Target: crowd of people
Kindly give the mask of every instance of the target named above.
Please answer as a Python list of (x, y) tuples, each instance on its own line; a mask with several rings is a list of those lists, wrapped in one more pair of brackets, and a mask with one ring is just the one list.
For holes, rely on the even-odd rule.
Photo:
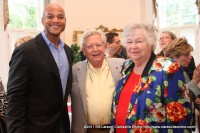
[[(157, 29), (153, 25), (142, 22), (129, 24), (125, 26), (123, 33), (123, 41), (121, 41), (118, 33), (111, 32), (106, 34), (99, 30), (95, 29), (90, 29), (84, 32), (81, 38), (81, 48), (82, 61), (73, 65), (73, 56), (71, 48), (63, 42), (59, 35), (65, 30), (66, 20), (65, 10), (59, 4), (51, 3), (44, 8), (42, 19), (42, 23), (45, 29), (35, 37), (26, 36), (16, 41), (14, 50), (9, 64), (9, 74), (6, 94), (0, 78), (0, 131), (2, 133), (156, 133), (185, 133), (198, 132), (200, 128), (200, 64), (195, 65), (194, 59), (191, 55), (193, 48), (184, 37), (178, 37), (173, 33), (169, 31), (162, 31), (158, 40), (162, 51), (156, 55), (155, 50), (157, 42)], [(71, 97), (72, 115), (72, 122), (70, 123), (67, 106), (67, 102), (69, 96)]]

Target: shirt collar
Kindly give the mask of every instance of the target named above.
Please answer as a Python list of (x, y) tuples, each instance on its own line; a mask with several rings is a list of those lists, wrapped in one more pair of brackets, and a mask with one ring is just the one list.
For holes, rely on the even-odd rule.
[[(47, 37), (44, 31), (41, 32), (43, 38), (48, 46), (51, 45), (55, 46), (52, 44), (54, 43), (51, 43), (49, 39)], [(63, 47), (64, 45), (64, 44), (60, 38), (59, 40), (59, 46)]]
[[(100, 69), (101, 69), (108, 65), (108, 63), (106, 59), (104, 58), (102, 65)], [(96, 67), (95, 69), (89, 61), (88, 62), (88, 68), (94, 71), (96, 70)]]

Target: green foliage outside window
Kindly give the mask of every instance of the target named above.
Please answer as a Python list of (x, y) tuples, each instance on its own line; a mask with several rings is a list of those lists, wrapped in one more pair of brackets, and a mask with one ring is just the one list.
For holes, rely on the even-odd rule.
[(162, 28), (167, 27), (174, 26), (178, 26), (188, 24), (193, 24), (198, 23), (198, 16), (196, 4), (195, 5), (196, 0), (162, 0), (158, 0), (158, 4), (159, 16), (160, 25)]
[(30, 1), (25, 0), (21, 0), (17, 1), (9, 0), (9, 11), (10, 21), (9, 26), (10, 28), (23, 29), (37, 29), (38, 27), (38, 1), (36, 0), (28, 0)]

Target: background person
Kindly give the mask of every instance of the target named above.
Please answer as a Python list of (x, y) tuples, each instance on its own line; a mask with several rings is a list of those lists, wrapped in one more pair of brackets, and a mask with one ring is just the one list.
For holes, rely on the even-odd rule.
[(32, 36), (24, 36), (19, 38), (18, 38), (15, 43), (14, 46), (15, 48), (22, 44), (23, 43), (33, 38)]
[[(168, 47), (171, 44), (173, 40), (177, 38), (175, 34), (173, 32), (169, 31), (163, 31), (160, 35), (159, 43), (162, 50), (158, 55), (161, 56), (165, 56), (166, 51)], [(190, 79), (191, 80), (192, 80), (193, 74), (194, 71), (196, 67), (195, 64), (193, 56), (191, 59), (190, 65), (189, 63), (188, 67), (184, 67), (185, 72), (187, 73)]]
[[(113, 58), (105, 58), (106, 42), (106, 38), (103, 32), (96, 30), (89, 30), (84, 32), (81, 39), (82, 50), (85, 55), (87, 60), (79, 62), (73, 66), (73, 82), (71, 94), (72, 106), (72, 133), (109, 133), (110, 128), (99, 128), (96, 126), (110, 126), (111, 105), (112, 101), (113, 93), (118, 82), (120, 77), (120, 72), (121, 66), (125, 59)], [(88, 126), (94, 128), (85, 128)]]
[(60, 38), (60, 34), (64, 31), (66, 22), (65, 14), (64, 10), (59, 4), (51, 3), (45, 7), (43, 14), (42, 23), (44, 27), (44, 31), (43, 31), (33, 39), (30, 40), (22, 44), (13, 51), (12, 57), (10, 61), (10, 67), (9, 74), (7, 95), (8, 99), (7, 124), (8, 133), (40, 133), (44, 132), (49, 133), (70, 133), (70, 125), (68, 113), (67, 108), (67, 98), (71, 89), (72, 83), (72, 52), (70, 48), (62, 42)]
[(109, 57), (122, 58), (126, 59), (127, 58), (127, 54), (126, 49), (122, 44), (121, 46), (121, 41), (119, 37), (119, 34), (114, 32), (108, 32), (110, 33), (106, 33), (106, 37), (107, 43), (106, 42), (107, 47), (107, 51), (106, 49), (108, 56)]
[[(177, 38), (179, 39), (175, 39), (167, 49), (166, 52), (166, 56), (171, 58), (178, 62), (184, 67), (188, 67), (188, 66), (190, 63), (192, 58), (191, 53), (193, 51), (193, 47), (189, 44), (185, 38)], [(188, 83), (189, 88), (194, 92), (197, 96), (200, 95), (200, 87), (199, 89), (198, 85), (200, 81), (200, 64), (199, 64), (194, 71), (193, 77), (191, 81), (191, 82)], [(188, 75), (186, 75), (187, 77), (187, 81), (189, 81)]]
[(165, 54), (166, 50), (173, 40), (177, 38), (177, 37), (173, 32), (169, 31), (163, 31), (160, 35), (159, 42), (161, 50), (162, 49), (159, 53), (158, 55), (161, 56), (165, 56)]
[[(193, 52), (193, 47), (189, 44), (185, 38), (178, 38), (173, 41), (167, 49), (166, 52), (166, 56), (172, 58), (176, 61), (180, 63), (180, 65), (185, 66), (183, 67), (188, 67), (188, 66), (190, 63), (192, 58), (191, 55), (192, 50)], [(188, 87), (190, 91), (190, 95), (191, 99), (197, 105), (193, 105), (193, 113), (195, 114), (195, 110), (196, 108), (199, 112), (200, 110), (200, 98), (197, 97), (200, 97), (200, 87), (199, 89), (198, 85), (200, 81), (200, 64), (199, 64), (194, 71), (193, 77), (191, 81), (190, 80), (187, 74), (186, 73), (187, 84), (188, 82)], [(194, 126), (196, 126), (196, 131), (199, 124), (197, 120), (195, 125), (195, 116), (194, 114), (193, 123)], [(196, 116), (197, 119), (199, 114), (199, 113), (197, 111)]]
[[(131, 58), (123, 64), (121, 74), (122, 78), (119, 82), (117, 87), (114, 93), (112, 108), (112, 125), (123, 126), (129, 126), (134, 128), (117, 128), (114, 130), (118, 133), (145, 132), (149, 133), (152, 132), (173, 132), (182, 133), (186, 131), (190, 132), (192, 130), (189, 128), (151, 128), (152, 126), (187, 126), (191, 125), (190, 121), (192, 117), (190, 100), (187, 96), (189, 95), (188, 91), (182, 91), (186, 89), (185, 82), (184, 72), (179, 64), (171, 59), (166, 57), (158, 57), (154, 54), (154, 50), (156, 45), (156, 35), (155, 33), (156, 29), (152, 25), (145, 23), (133, 23), (135, 24), (130, 24), (125, 27), (124, 32), (125, 42), (128, 56)], [(136, 128), (138, 126), (149, 126), (150, 128)]]

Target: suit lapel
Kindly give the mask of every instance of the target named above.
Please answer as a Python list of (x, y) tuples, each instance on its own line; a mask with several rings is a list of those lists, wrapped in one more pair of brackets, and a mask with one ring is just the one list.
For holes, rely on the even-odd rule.
[(68, 91), (72, 90), (67, 88), (71, 88), (71, 86), (72, 78), (71, 80), (72, 74), (72, 61), (71, 54), (72, 54), (69, 47), (66, 45), (64, 45), (65, 52), (67, 56), (69, 64), (69, 68), (68, 79), (66, 87), (65, 96), (66, 99), (68, 95), (67, 94), (71, 93)]
[(38, 47), (41, 54), (45, 59), (49, 65), (50, 69), (51, 67), (54, 73), (55, 73), (57, 78), (60, 79), (59, 72), (58, 68), (54, 59), (49, 48), (46, 43), (42, 37), (42, 36), (40, 33), (37, 37), (36, 35), (36, 40), (35, 38), (37, 45), (38, 43)]
[(86, 101), (86, 85), (87, 71), (87, 62), (86, 60), (84, 61), (79, 65), (77, 70), (76, 73), (79, 85), (81, 98), (82, 100), (85, 113), (87, 119)]
[(118, 62), (116, 62), (110, 58), (107, 58), (107, 59), (110, 69), (113, 79), (115, 83), (116, 86), (118, 83), (119, 78), (119, 74), (117, 73), (120, 73), (121, 67), (120, 69), (116, 63)]
[(63, 101), (63, 97), (62, 84), (60, 78), (59, 70), (58, 69), (57, 65), (49, 48), (42, 36), (40, 33), (37, 37), (36, 35), (36, 39), (35, 39), (38, 49), (41, 54), (42, 57), (40, 58), (44, 58), (48, 65), (47, 67), (49, 67), (55, 75), (55, 80), (57, 80), (58, 84), (58, 88), (61, 88), (59, 89), (54, 88), (57, 90), (59, 98), (58, 96), (58, 98), (62, 101)]

